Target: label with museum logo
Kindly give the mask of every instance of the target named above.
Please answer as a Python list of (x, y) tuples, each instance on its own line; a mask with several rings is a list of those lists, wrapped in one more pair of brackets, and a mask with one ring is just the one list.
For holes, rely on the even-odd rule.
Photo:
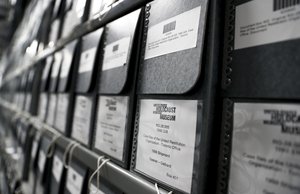
[(123, 160), (123, 156), (125, 136), (125, 131), (127, 118), (128, 106), (128, 97), (114, 96), (108, 97), (110, 96), (100, 96), (99, 101), (97, 118), (96, 131), (95, 148), (96, 148), (120, 160)]
[(232, 144), (232, 148), (229, 181), (229, 194), (255, 194), (300, 194), (300, 104), (260, 103), (234, 103), (234, 109)]
[(197, 122), (198, 100), (145, 100), (140, 100), (140, 107), (136, 158), (136, 169), (156, 179), (159, 179), (167, 184), (190, 194), (192, 185), (193, 169), (195, 145)]
[(75, 109), (73, 121), (72, 132), (72, 137), (85, 144), (86, 146), (89, 142), (90, 130), (90, 122), (92, 111), (92, 99), (91, 97), (83, 96), (77, 96), (76, 98), (75, 105)]

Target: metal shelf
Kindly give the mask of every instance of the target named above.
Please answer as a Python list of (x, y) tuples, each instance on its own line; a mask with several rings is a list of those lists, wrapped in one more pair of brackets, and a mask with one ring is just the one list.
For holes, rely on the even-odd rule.
[(76, 26), (72, 32), (68, 37), (61, 39), (57, 41), (56, 45), (50, 47), (46, 47), (44, 50), (40, 51), (34, 59), (33, 62), (26, 66), (21, 66), (14, 70), (6, 76), (2, 83), (5, 84), (19, 75), (24, 71), (35, 65), (40, 61), (44, 59), (48, 56), (61, 49), (67, 44), (105, 25), (110, 22), (123, 16), (145, 5), (154, 0), (124, 0), (115, 6), (100, 20), (98, 18), (90, 20)]
[[(112, 162), (107, 162), (103, 167), (101, 171), (101, 178), (105, 179), (113, 185), (127, 194), (134, 194), (138, 193), (149, 194), (157, 194), (154, 184), (138, 176), (131, 172), (120, 167)], [(5, 109), (11, 112), (12, 114), (16, 114), (20, 117), (26, 118), (34, 127), (44, 135), (52, 139), (55, 135), (61, 135), (53, 128), (46, 124), (41, 122), (36, 117), (29, 114), (29, 113), (18, 110), (14, 105), (1, 99), (0, 100), (0, 106)], [(97, 169), (97, 160), (99, 155), (88, 149), (80, 145), (73, 151), (73, 158), (75, 158), (87, 167), (93, 170)], [(62, 135), (57, 141), (55, 141), (56, 145), (64, 149), (66, 148), (68, 144), (74, 141)], [(160, 188), (160, 194), (167, 194), (168, 192)]]

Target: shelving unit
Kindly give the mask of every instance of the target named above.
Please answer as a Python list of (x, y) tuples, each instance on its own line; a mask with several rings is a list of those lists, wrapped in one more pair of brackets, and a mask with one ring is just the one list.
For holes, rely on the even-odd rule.
[(61, 49), (66, 45), (74, 40), (78, 39), (87, 34), (99, 28), (112, 21), (133, 11), (145, 5), (154, 0), (133, 0), (135, 1), (127, 0), (122, 0), (115, 6), (111, 8), (111, 10), (107, 12), (103, 18), (99, 19), (98, 18), (90, 20), (76, 26), (74, 30), (68, 37), (58, 40), (54, 46), (48, 47), (38, 53), (38, 55), (34, 58), (32, 63), (25, 65), (13, 70), (13, 71), (6, 75), (4, 80), (2, 81), (1, 85), (3, 85), (16, 77), (26, 70), (35, 65), (40, 61), (44, 59), (55, 52)]
[[(55, 52), (63, 48), (67, 44), (103, 26), (108, 23), (141, 7), (153, 0), (137, 0), (133, 1), (129, 0), (124, 0), (119, 3), (110, 10), (101, 20), (97, 18), (86, 22), (76, 26), (74, 31), (66, 38), (58, 40), (54, 46), (45, 48), (44, 50), (40, 51), (31, 63), (12, 70), (9, 74), (7, 74), (1, 84), (2, 85), (7, 83), (23, 73), (23, 72), (36, 65), (41, 64), (39, 62)], [(101, 178), (103, 178), (119, 189), (128, 194), (134, 194), (138, 193), (149, 194), (156, 194), (157, 192), (154, 184), (141, 178), (111, 162), (107, 162), (101, 171)], [(38, 118), (20, 110), (12, 104), (1, 99), (0, 104), (1, 108), (9, 112), (12, 117), (16, 116), (24, 119), (32, 125), (36, 131), (51, 139), (58, 135), (60, 136), (55, 142), (55, 144), (64, 150), (73, 140), (60, 134), (53, 128), (45, 123), (40, 122)], [(77, 159), (91, 169), (95, 170), (97, 167), (97, 160), (99, 155), (88, 149), (80, 145), (76, 147), (73, 153), (73, 157)], [(167, 192), (160, 188), (160, 193), (165, 194)]]
[[(26, 194), (69, 194), (90, 193), (98, 180), (89, 178), (101, 165), (99, 190), (106, 194), (220, 194), (253, 192), (260, 193), (280, 193), (293, 194), (299, 191), (300, 140), (299, 135), (300, 119), (300, 80), (300, 57), (300, 1), (272, 0), (225, 0), (102, 0), (87, 0), (83, 3), (79, 0), (25, 0), (28, 4), (24, 17), (0, 61), (0, 179), (0, 188), (7, 194), (18, 193), (20, 189)], [(54, 154), (49, 156), (49, 149)]]
[[(157, 192), (154, 184), (141, 178), (130, 172), (122, 168), (111, 162), (107, 162), (101, 171), (101, 178), (103, 178), (124, 192), (128, 194), (134, 194), (138, 193), (149, 194), (157, 194)], [(32, 116), (28, 113), (19, 110), (13, 105), (1, 99), (0, 102), (0, 106), (7, 111), (9, 111), (12, 117), (17, 114), (19, 118), (24, 118), (33, 125), (36, 130), (51, 139), (60, 134), (54, 129), (50, 126), (45, 123), (41, 123), (36, 117)], [(97, 161), (99, 156), (90, 150), (80, 145), (73, 151), (73, 157), (77, 159), (91, 169), (96, 170), (97, 166)], [(55, 143), (56, 145), (64, 149), (74, 140), (70, 139), (62, 135)], [(167, 194), (168, 192), (160, 188), (160, 194)]]

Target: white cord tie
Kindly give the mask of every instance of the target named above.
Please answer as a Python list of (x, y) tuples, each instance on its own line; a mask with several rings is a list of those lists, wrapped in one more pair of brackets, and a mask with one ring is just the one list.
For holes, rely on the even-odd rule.
[[(67, 157), (69, 153), (72, 148), (72, 147), (76, 145), (77, 147), (78, 143), (74, 141), (73, 141), (69, 143), (65, 150), (63, 158), (63, 164), (66, 169), (68, 169), (69, 165), (67, 163)], [(72, 158), (69, 158), (69, 162), (70, 164), (70, 159)]]
[[(105, 159), (101, 164), (101, 160), (105, 157), (104, 156), (100, 156), (98, 159), (97, 164), (97, 168), (90, 177), (89, 180), (89, 184), (88, 184), (90, 192), (92, 192), (94, 193), (92, 194), (97, 194), (100, 189), (100, 174), (101, 170), (100, 172), (101, 168), (111, 159)], [(91, 186), (92, 181), (94, 177), (97, 173), (97, 189), (95, 193), (94, 192), (95, 191), (92, 191)]]
[(76, 147), (77, 148), (80, 144), (79, 143), (75, 143), (70, 149), (69, 156), (68, 165), (68, 167), (70, 163), (71, 163), (73, 155), (73, 153)]
[(62, 136), (60, 135), (56, 135), (54, 136), (53, 136), (52, 140), (49, 145), (47, 151), (47, 158), (51, 158), (53, 156), (54, 152), (55, 144), (57, 140)]

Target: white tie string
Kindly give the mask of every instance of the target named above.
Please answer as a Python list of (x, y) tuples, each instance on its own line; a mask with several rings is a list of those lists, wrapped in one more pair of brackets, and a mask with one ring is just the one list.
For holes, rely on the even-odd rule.
[(49, 145), (47, 149), (47, 158), (49, 158), (53, 156), (54, 152), (55, 144), (57, 140), (62, 136), (60, 135), (56, 135), (54, 136), (53, 136), (52, 140)]
[(90, 177), (88, 187), (89, 185), (89, 190), (92, 191), (91, 188), (91, 184), (92, 180), (97, 173), (97, 189), (96, 193), (93, 194), (97, 194), (100, 189), (100, 171), (103, 166), (109, 161), (109, 159), (105, 159), (101, 164), (101, 160), (105, 157), (104, 156), (100, 156), (98, 159), (97, 164), (97, 168)]
[(74, 145), (79, 144), (77, 142), (73, 141), (69, 143), (65, 150), (63, 158), (63, 164), (66, 169), (68, 169), (69, 166), (67, 164), (67, 157), (70, 150)]

